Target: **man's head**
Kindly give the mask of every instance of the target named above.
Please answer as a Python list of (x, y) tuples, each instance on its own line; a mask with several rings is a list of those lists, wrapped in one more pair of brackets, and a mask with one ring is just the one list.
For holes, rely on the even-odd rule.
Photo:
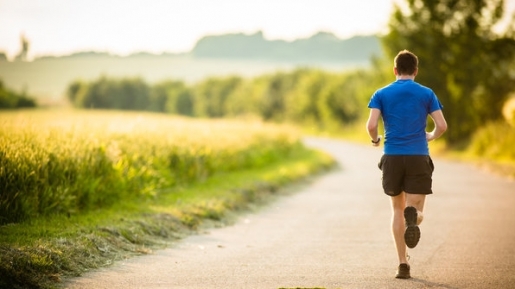
[(416, 74), (418, 70), (418, 57), (414, 54), (411, 52), (407, 50), (401, 50), (397, 55), (394, 60), (394, 68), (396, 72), (397, 75), (408, 75), (412, 76), (416, 75)]

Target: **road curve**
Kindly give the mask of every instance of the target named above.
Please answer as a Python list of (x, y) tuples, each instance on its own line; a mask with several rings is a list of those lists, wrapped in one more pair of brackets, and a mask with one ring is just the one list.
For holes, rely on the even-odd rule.
[(307, 145), (326, 151), (335, 157), (340, 165), (339, 169), (318, 178), (292, 195), (280, 198), (257, 212), (244, 215), (233, 225), (185, 238), (171, 248), (116, 263), (112, 266), (65, 281), (64, 287), (72, 289), (91, 288), (213, 288), (250, 288), (254, 289), (297, 288), (515, 288), (515, 182), (480, 170), (465, 164), (434, 158), (435, 168), (433, 187), (435, 193), (427, 198), (424, 222), (421, 226), (422, 236), (417, 248), (409, 250), (412, 280), (394, 279), (397, 263), (396, 254), (390, 232), (390, 213), (389, 200), (382, 192), (377, 164), (381, 154), (381, 149), (328, 139), (310, 138), (305, 141)]

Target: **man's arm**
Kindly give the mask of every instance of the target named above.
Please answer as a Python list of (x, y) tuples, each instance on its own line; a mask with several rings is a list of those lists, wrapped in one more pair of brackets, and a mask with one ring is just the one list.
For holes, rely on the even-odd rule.
[(431, 141), (441, 136), (447, 129), (447, 124), (443, 114), (442, 110), (437, 110), (433, 112), (430, 115), (433, 120), (435, 124), (435, 129), (431, 132), (426, 132), (426, 137), (427, 141)]
[(381, 111), (378, 109), (372, 108), (371, 110), (370, 108), (370, 113), (369, 117), (367, 121), (367, 130), (370, 137), (373, 142), (373, 146), (379, 146), (380, 143), (379, 138), (378, 131), (378, 127), (379, 119), (381, 115)]

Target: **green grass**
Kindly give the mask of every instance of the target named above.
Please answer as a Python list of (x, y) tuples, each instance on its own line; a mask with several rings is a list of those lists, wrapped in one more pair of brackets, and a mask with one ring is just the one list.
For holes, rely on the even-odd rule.
[(158, 114), (134, 112), (64, 110), (33, 110), (4, 113), (0, 115), (0, 237), (0, 288), (51, 288), (64, 278), (138, 254), (145, 254), (166, 246), (208, 224), (222, 225), (231, 221), (231, 214), (246, 209), (272, 196), (282, 187), (305, 178), (333, 165), (333, 160), (326, 155), (309, 150), (301, 144), (299, 132), (293, 126), (266, 124), (255, 120), (213, 120), (181, 118)]
[(8, 284), (13, 288), (56, 288), (64, 278), (80, 275), (84, 271), (108, 265), (116, 261), (136, 255), (150, 253), (154, 250), (168, 246), (174, 241), (195, 232), (201, 226), (222, 226), (233, 221), (236, 212), (241, 212), (267, 202), (275, 196), (289, 193), (284, 188), (304, 180), (318, 172), (331, 168), (334, 164), (333, 160), (325, 154), (300, 147), (285, 160), (271, 163), (263, 167), (215, 174), (204, 181), (185, 186), (165, 189), (153, 199), (148, 199), (144, 202), (123, 202), (106, 209), (91, 211), (85, 214), (65, 216), (58, 215), (0, 227), (0, 287), (4, 288)]

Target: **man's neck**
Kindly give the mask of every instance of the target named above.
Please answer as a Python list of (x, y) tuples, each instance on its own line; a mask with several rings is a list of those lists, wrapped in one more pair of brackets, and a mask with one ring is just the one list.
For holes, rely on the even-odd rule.
[(396, 75), (396, 79), (399, 80), (414, 80), (415, 76), (413, 75)]

